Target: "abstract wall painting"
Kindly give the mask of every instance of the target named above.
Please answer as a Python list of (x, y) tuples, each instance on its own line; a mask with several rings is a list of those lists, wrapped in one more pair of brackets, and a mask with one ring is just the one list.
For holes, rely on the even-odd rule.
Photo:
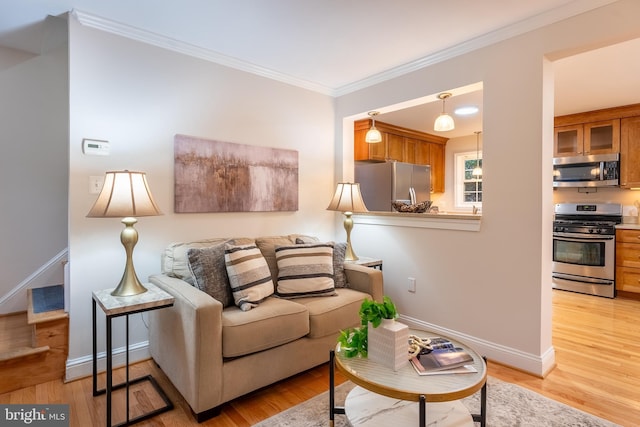
[(176, 213), (241, 212), (298, 211), (298, 151), (254, 146), (206, 139), (183, 135), (176, 135), (174, 139), (174, 156), (175, 194), (174, 209)]

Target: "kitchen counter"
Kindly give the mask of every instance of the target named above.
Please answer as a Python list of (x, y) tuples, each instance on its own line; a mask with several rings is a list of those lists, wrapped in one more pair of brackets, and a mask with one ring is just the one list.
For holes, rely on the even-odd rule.
[(636, 224), (630, 223), (623, 223), (615, 226), (616, 229), (623, 229), (640, 230), (640, 224), (634, 223)]
[(408, 227), (457, 230), (466, 231), (479, 231), (481, 223), (482, 214), (460, 213), (411, 213), (389, 212), (377, 212), (354, 213), (353, 218), (355, 223), (363, 224), (376, 225)]

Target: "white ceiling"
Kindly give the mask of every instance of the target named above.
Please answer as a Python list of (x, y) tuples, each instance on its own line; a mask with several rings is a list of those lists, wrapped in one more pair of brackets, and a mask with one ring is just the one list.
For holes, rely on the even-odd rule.
[[(0, 45), (34, 52), (42, 42), (38, 27), (47, 15), (57, 16), (72, 10), (102, 19), (110, 25), (167, 38), (187, 46), (210, 52), (225, 63), (329, 94), (340, 95), (465, 51), (539, 27), (610, 3), (615, 0), (546, 0), (526, 1), (504, 0), (327, 0), (317, 1), (293, 0), (39, 0), (0, 0)], [(556, 114), (563, 114), (608, 106), (640, 102), (638, 86), (640, 47), (638, 41), (556, 62)], [(429, 128), (442, 105), (438, 102), (431, 105), (436, 113), (424, 111), (406, 118), (426, 117), (425, 122)], [(482, 124), (478, 121), (465, 125), (460, 118), (458, 134), (470, 134)], [(454, 97), (447, 101), (447, 111), (458, 103), (481, 103), (476, 99)]]

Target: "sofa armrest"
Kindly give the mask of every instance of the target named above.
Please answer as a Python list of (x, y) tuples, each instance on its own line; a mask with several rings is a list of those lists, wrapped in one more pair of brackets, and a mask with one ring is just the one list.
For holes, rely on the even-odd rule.
[(221, 382), (222, 374), (222, 304), (210, 296), (182, 280), (164, 275), (152, 275), (148, 280), (170, 294), (175, 298), (174, 305), (168, 308), (149, 312), (149, 345), (151, 355), (196, 413), (209, 409), (221, 400), (222, 392)]
[(356, 264), (346, 263), (344, 265), (344, 270), (348, 287), (368, 294), (376, 301), (382, 302), (383, 296), (383, 274), (381, 270)]

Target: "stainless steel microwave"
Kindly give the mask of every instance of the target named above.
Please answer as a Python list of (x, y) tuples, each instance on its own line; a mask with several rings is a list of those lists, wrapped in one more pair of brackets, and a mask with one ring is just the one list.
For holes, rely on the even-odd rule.
[(619, 153), (609, 154), (566, 157), (558, 157), (553, 159), (553, 187), (592, 187), (615, 186), (619, 186)]

